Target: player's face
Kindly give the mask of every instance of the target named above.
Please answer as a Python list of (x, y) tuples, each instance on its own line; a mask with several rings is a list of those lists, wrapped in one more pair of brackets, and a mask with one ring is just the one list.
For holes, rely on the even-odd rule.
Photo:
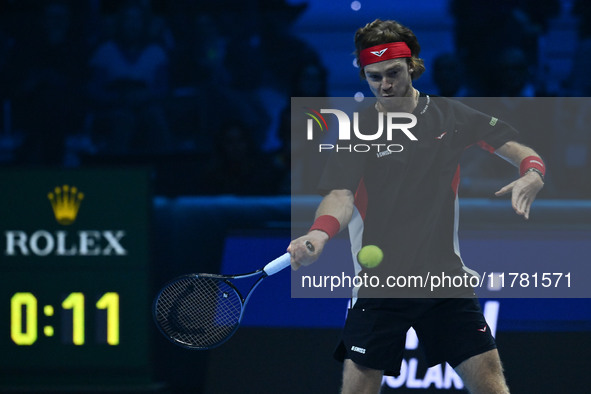
[(406, 60), (403, 57), (398, 59), (393, 59), (368, 65), (364, 68), (366, 79), (372, 92), (379, 100), (383, 98), (396, 97), (412, 97), (414, 91), (412, 88), (412, 80)]

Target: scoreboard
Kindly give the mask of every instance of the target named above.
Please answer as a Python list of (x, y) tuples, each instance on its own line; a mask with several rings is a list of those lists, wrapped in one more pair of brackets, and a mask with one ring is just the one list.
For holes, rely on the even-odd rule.
[(148, 173), (142, 170), (96, 170), (63, 171), (37, 170), (7, 170), (0, 172), (0, 181), (3, 191), (0, 195), (0, 322), (0, 391), (10, 388), (38, 386), (123, 384), (147, 381), (150, 362), (149, 331), (145, 328), (150, 326), (148, 224), (151, 206)]

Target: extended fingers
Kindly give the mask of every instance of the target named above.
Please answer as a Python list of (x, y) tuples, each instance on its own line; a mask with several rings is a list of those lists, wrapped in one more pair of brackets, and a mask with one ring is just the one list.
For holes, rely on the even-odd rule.
[(514, 187), (516, 182), (515, 181), (503, 187), (494, 194), (497, 196), (501, 196), (507, 194), (507, 193), (512, 191)]
[(518, 215), (524, 216), (526, 212), (527, 200), (527, 195), (522, 192), (524, 191), (520, 190), (521, 191), (514, 190), (514, 192), (512, 196), (512, 204), (515, 211)]
[(529, 219), (529, 215), (531, 206), (533, 202), (534, 201), (529, 201), (525, 208), (525, 213), (524, 215), (525, 219)]
[(513, 207), (518, 215), (524, 216), (525, 219), (529, 219), (529, 215), (531, 206), (535, 198), (536, 193), (528, 187), (516, 187), (513, 191), (512, 199)]
[(497, 196), (501, 196), (510, 192), (511, 192), (511, 200), (512, 206), (516, 213), (521, 216), (524, 216), (525, 219), (529, 219), (530, 208), (538, 192), (543, 186), (543, 182), (540, 181), (539, 177), (531, 177), (524, 176), (519, 179), (503, 187), (494, 194)]

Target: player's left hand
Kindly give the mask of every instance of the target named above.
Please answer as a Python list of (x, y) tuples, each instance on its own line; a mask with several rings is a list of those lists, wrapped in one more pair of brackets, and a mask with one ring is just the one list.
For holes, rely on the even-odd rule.
[(512, 207), (518, 215), (524, 216), (525, 219), (529, 219), (530, 208), (537, 194), (543, 187), (544, 183), (539, 175), (532, 171), (527, 173), (523, 176), (502, 188), (495, 193), (496, 196), (501, 196), (511, 192), (512, 194)]

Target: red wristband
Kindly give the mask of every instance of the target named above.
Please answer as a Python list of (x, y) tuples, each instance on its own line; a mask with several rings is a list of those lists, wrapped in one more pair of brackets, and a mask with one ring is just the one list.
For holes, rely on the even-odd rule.
[(520, 176), (523, 176), (529, 169), (534, 169), (540, 172), (543, 177), (546, 171), (545, 166), (543, 161), (540, 157), (536, 156), (528, 156), (521, 161), (520, 166)]
[(313, 230), (319, 230), (324, 232), (329, 235), (329, 239), (335, 236), (340, 230), (340, 224), (338, 220), (334, 216), (328, 215), (322, 215), (315, 219), (313, 224), (309, 230), (309, 232)]

